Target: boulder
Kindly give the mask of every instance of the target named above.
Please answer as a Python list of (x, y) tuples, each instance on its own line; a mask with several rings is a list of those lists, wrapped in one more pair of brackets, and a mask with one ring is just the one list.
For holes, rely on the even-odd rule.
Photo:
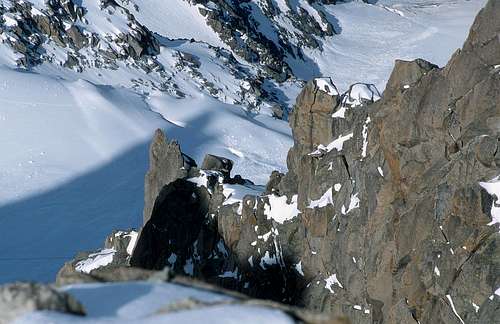
[(174, 141), (168, 141), (163, 131), (158, 129), (155, 133), (153, 140), (150, 147), (149, 156), (150, 166), (145, 178), (145, 204), (143, 216), (145, 224), (151, 216), (155, 201), (162, 188), (177, 179), (185, 178), (191, 168), (196, 166), (191, 158), (186, 157), (181, 151), (178, 143)]
[(34, 311), (39, 311), (43, 310), (50, 311), (54, 311), (76, 315), (86, 315), (83, 306), (75, 299), (67, 293), (61, 292), (48, 285), (29, 283), (13, 283), (0, 286), (0, 323), (5, 324), (13, 322), (16, 318)]
[(204, 159), (200, 169), (205, 170), (217, 171), (221, 173), (225, 179), (230, 179), (230, 173), (233, 167), (234, 162), (227, 158), (214, 155), (208, 153), (204, 158)]

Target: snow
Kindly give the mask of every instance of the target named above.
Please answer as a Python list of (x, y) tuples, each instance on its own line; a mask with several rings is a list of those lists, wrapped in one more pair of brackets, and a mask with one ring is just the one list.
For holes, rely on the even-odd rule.
[(180, 0), (135, 0), (134, 2), (140, 9), (138, 12), (132, 9), (132, 12), (138, 21), (147, 26), (151, 30), (169, 38), (194, 39), (207, 42), (214, 46), (227, 47), (207, 24), (205, 18), (198, 12), (198, 6), (192, 5), (188, 1)]
[(227, 205), (238, 204), (237, 214), (242, 215), (243, 203), (243, 198), (248, 195), (256, 196), (260, 196), (265, 189), (263, 186), (249, 185), (223, 184), (223, 194), (226, 198), (223, 203), (223, 205)]
[(496, 197), (496, 198), (493, 203), (491, 209), (491, 213), (492, 221), (487, 225), (493, 225), (499, 223), (500, 223), (500, 176), (498, 176), (493, 179), (489, 181), (485, 182), (479, 182), (480, 186), (484, 188), (489, 194)]
[(298, 263), (294, 265), (295, 270), (302, 276), (304, 276), (304, 273), (302, 269), (302, 261), (299, 261)]
[(434, 268), (434, 273), (438, 276), (440, 276), (440, 271), (436, 265)]
[(373, 101), (373, 102), (377, 101), (381, 98), (377, 88), (375, 86), (370, 84), (357, 83), (352, 85), (351, 86), (343, 100), (343, 104), (348, 106), (354, 107), (362, 105), (364, 101)]
[(317, 149), (309, 154), (310, 156), (320, 155), (326, 152), (329, 152), (336, 148), (337, 151), (341, 151), (343, 147), (344, 142), (345, 142), (353, 137), (353, 133), (343, 136), (341, 135), (336, 139), (327, 145), (326, 147), (322, 144), (318, 145)]
[(350, 200), (349, 206), (347, 210), (345, 210), (345, 206), (343, 205), (341, 209), (341, 213), (344, 215), (348, 214), (348, 213), (357, 208), (359, 208), (360, 204), (360, 199), (358, 198), (358, 194), (360, 193), (355, 193), (357, 194), (351, 195)]
[(340, 183), (336, 183), (334, 186), (334, 190), (337, 192), (339, 192), (342, 186)]
[(333, 294), (334, 294), (334, 291), (332, 287), (334, 284), (340, 287), (341, 288), (343, 288), (342, 284), (339, 281), (336, 274), (332, 274), (332, 275), (325, 279), (326, 284), (325, 287), (327, 289)]
[(270, 266), (278, 264), (278, 262), (275, 255), (271, 257), (269, 251), (266, 251), (264, 256), (261, 259), (260, 263), (260, 267), (265, 270), (266, 268), (267, 270), (267, 266)]
[(297, 203), (298, 195), (294, 195), (291, 200), (290, 204), (287, 203), (287, 196), (282, 196), (271, 195), (267, 196), (269, 200), (269, 204), (266, 203), (264, 207), (264, 213), (267, 217), (267, 219), (271, 219), (278, 223), (282, 224), (296, 217), (301, 212), (298, 210)]
[(111, 263), (116, 252), (116, 250), (112, 249), (104, 249), (96, 253), (90, 254), (88, 259), (80, 261), (76, 264), (75, 269), (80, 272), (85, 273), (90, 273), (91, 271), (107, 265)]
[[(231, 324), (239, 323), (244, 324), (270, 322), (280, 324), (290, 324), (294, 322), (291, 318), (282, 311), (274, 310), (259, 306), (251, 306), (232, 304), (235, 300), (231, 297), (201, 289), (197, 289), (169, 283), (156, 283), (135, 282), (131, 283), (95, 284), (85, 284), (68, 286), (63, 288), (83, 304), (87, 313), (86, 317), (74, 316), (48, 311), (31, 313), (16, 320), (15, 324), (28, 324), (43, 323), (66, 324), (90, 323), (95, 324), (141, 323), (155, 324), (163, 323), (182, 324), (186, 323)], [(182, 308), (182, 304), (192, 301), (199, 302), (205, 305), (195, 309), (188, 309)], [(166, 312), (167, 308), (180, 305), (180, 309), (173, 312)]]
[(446, 297), (447, 298), (449, 302), (453, 312), (460, 321), (462, 324), (466, 324), (465, 323), (458, 313), (454, 305), (453, 301), (451, 297), (451, 295), (447, 294)]
[(138, 232), (134, 231), (131, 231), (130, 233), (125, 236), (131, 237), (130, 238), (130, 240), (127, 246), (126, 250), (128, 254), (128, 255), (132, 255), (134, 249), (137, 241), (138, 236)]
[(332, 115), (333, 118), (345, 118), (345, 114), (347, 110), (347, 107), (345, 105), (341, 105), (339, 109), (334, 113)]
[(381, 167), (377, 167), (377, 169), (379, 173), (383, 178), (384, 176), (384, 175), (383, 171)]
[(294, 72), (305, 79), (321, 76), (330, 76), (340, 91), (348, 89), (350, 85), (359, 82), (373, 83), (378, 89), (384, 89), (394, 65), (394, 59), (412, 60), (418, 58), (422, 58), (440, 66), (445, 65), (456, 49), (461, 48), (475, 16), (484, 5), (486, 0), (469, 1), (465, 0), (449, 1), (445, 0), (429, 1), (399, 0), (379, 0), (374, 5), (356, 1), (337, 2), (337, 5), (326, 6), (327, 16), (336, 17), (329, 20), (340, 29), (340, 34), (330, 37), (321, 42), (323, 51), (316, 49), (304, 49), (305, 54), (309, 59), (310, 64), (292, 65)]
[[(233, 172), (260, 184), (266, 183), (272, 170), (286, 171), (286, 154), (293, 142), (287, 122), (275, 119), (264, 109), (258, 114), (237, 103), (240, 86), (245, 78), (236, 78), (226, 62), (217, 56), (211, 45), (226, 47), (200, 14), (197, 7), (183, 0), (137, 0), (123, 3), (139, 22), (164, 37), (160, 54), (156, 57), (186, 96), (183, 100), (141, 85), (136, 90), (131, 79), (159, 84), (166, 79), (155, 73), (147, 74), (124, 62), (119, 62), (117, 70), (90, 67), (80, 74), (61, 67), (69, 50), (46, 44), (43, 49), (54, 58), (54, 64), (43, 64), (30, 71), (18, 70), (15, 62), (22, 57), (3, 42), (10, 37), (5, 31), (0, 36), (0, 182), (0, 256), (0, 281), (29, 280), (52, 281), (58, 269), (78, 252), (98, 248), (106, 235), (116, 228), (139, 228), (142, 220), (144, 174), (147, 170), (149, 142), (156, 127), (164, 129), (168, 138), (178, 140), (184, 152), (200, 162), (207, 153), (225, 156), (236, 161)], [(335, 83), (339, 88), (329, 87), (329, 92), (347, 89), (357, 82), (373, 83), (379, 89), (383, 89), (396, 58), (409, 59), (421, 57), (442, 66), (463, 42), (473, 19), (486, 0), (435, 1), (433, 6), (408, 0), (380, 0), (374, 5), (353, 1), (325, 7), (329, 16), (334, 17), (341, 33), (322, 41), (323, 52), (304, 48), (306, 62), (294, 61), (290, 63), (298, 76), (307, 80), (318, 77), (322, 86)], [(80, 23), (87, 31), (113, 37), (132, 30), (121, 9), (100, 10), (98, 0), (80, 0), (82, 6), (86, 7), (88, 24)], [(269, 217), (282, 222), (297, 216), (296, 204), (286, 204), (279, 198), (270, 196)], [(180, 53), (192, 53), (201, 63), (200, 71), (206, 80), (198, 80), (187, 70), (176, 70)], [(266, 86), (279, 88), (285, 101), (291, 106), (299, 89), (293, 81), (278, 85), (271, 82)], [(223, 90), (217, 98), (210, 96), (201, 86), (208, 81)], [(366, 87), (356, 85), (350, 95), (357, 100), (369, 93)], [(340, 137), (325, 148), (341, 150), (349, 135)], [(35, 4), (33, 12), (39, 15), (46, 6), (43, 0), (30, 0)], [(301, 0), (301, 5), (323, 26), (313, 7)], [(229, 199), (237, 200), (244, 188), (226, 188), (233, 191)], [(196, 39), (206, 43), (193, 43), (173, 38)], [(239, 62), (241, 69), (253, 70), (249, 64)], [(346, 110), (339, 110), (333, 115), (342, 119)], [(15, 18), (8, 15), (7, 25), (13, 26)], [(283, 1), (276, 1), (280, 7), (289, 8)], [(203, 185), (203, 179), (196, 179), (198, 185)], [(9, 8), (10, 1), (0, 0)], [(279, 216), (282, 206), (285, 212)]]
[(326, 206), (330, 204), (333, 205), (332, 188), (330, 188), (317, 200), (312, 200), (309, 205), (308, 208), (314, 209), (315, 208), (321, 208)]
[(368, 139), (367, 141), (368, 131), (368, 125), (371, 121), (370, 117), (367, 117), (367, 118), (363, 126), (362, 133), (363, 138), (362, 155), (361, 153), (362, 158), (366, 157), (367, 153)]
[(335, 86), (330, 78), (317, 78), (314, 80), (317, 87), (322, 91), (326, 93), (331, 96), (335, 96), (339, 94)]

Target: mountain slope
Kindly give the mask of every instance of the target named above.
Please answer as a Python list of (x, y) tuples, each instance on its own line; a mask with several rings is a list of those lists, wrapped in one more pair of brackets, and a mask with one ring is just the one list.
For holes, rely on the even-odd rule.
[[(282, 51), (280, 55), (289, 67), (289, 79), (282, 83), (264, 68), (265, 63), (233, 50), (228, 43), (230, 38), (221, 37), (203, 15), (193, 1), (48, 1), (22, 1), (0, 0), (0, 143), (2, 151), (0, 158), (0, 256), (0, 281), (23, 279), (52, 280), (58, 267), (77, 251), (96, 247), (112, 228), (139, 227), (143, 205), (143, 175), (147, 167), (147, 142), (156, 128), (163, 128), (169, 138), (177, 139), (187, 154), (200, 161), (206, 153), (220, 154), (236, 161), (235, 172), (262, 185), (272, 170), (286, 171), (286, 152), (292, 144), (291, 132), (286, 122), (272, 117), (274, 106), (286, 116), (303, 84), (302, 79), (320, 75), (331, 76), (343, 93), (350, 84), (358, 81), (374, 83), (381, 89), (388, 78), (394, 59), (429, 55), (441, 58), (451, 54), (465, 36), (465, 31), (484, 1), (431, 2), (380, 1), (373, 5), (355, 1), (330, 5), (324, 2), (290, 1), (273, 1), (269, 11), (280, 11), (279, 15), (261, 15), (267, 1), (251, 1), (246, 5), (252, 17), (240, 26), (239, 40), (254, 40), (259, 44), (268, 44), (254, 32), (261, 32)], [(322, 12), (337, 34), (329, 35), (318, 12)], [(309, 41), (300, 37), (309, 36), (309, 28), (319, 28)], [(281, 29), (279, 33), (265, 29), (271, 25)], [(217, 13), (226, 1), (218, 1)], [(427, 29), (438, 30), (428, 37)], [(437, 39), (443, 46), (431, 46)], [(303, 53), (303, 60), (297, 55), (300, 47)], [(320, 46), (301, 46), (306, 42)], [(304, 24), (292, 23), (304, 18)]]

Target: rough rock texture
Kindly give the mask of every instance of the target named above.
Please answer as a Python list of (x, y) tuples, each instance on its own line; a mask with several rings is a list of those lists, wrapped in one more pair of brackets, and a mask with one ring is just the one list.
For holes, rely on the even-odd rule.
[(196, 166), (193, 160), (188, 158), (181, 152), (179, 144), (174, 141), (169, 142), (162, 131), (156, 130), (150, 149), (150, 166), (146, 175), (145, 186), (145, 195), (144, 222), (146, 223), (151, 216), (155, 200), (163, 187), (177, 179), (186, 177), (189, 170), (192, 166)]
[(444, 69), (419, 59), (413, 62), (397, 61), (383, 98), (371, 84), (353, 84), (346, 93), (339, 94), (331, 80), (323, 78), (309, 82), (300, 95), (290, 120), (295, 142), (287, 158), (288, 174), (273, 173), (266, 188), (258, 188), (245, 181), (235, 183), (225, 178), (218, 166), (211, 170), (200, 170), (194, 167), (183, 169), (182, 154), (178, 145), (173, 150), (159, 133), (155, 137), (152, 152), (158, 147), (150, 172), (146, 184), (151, 218), (147, 218), (132, 256), (131, 265), (153, 269), (171, 266), (174, 272), (194, 276), (256, 297), (271, 299), (345, 317), (351, 323), (493, 323), (500, 318), (500, 296), (496, 292), (500, 286), (500, 237), (498, 225), (492, 220), (492, 210), (500, 197), (492, 197), (479, 183), (493, 180), (500, 174), (500, 37), (500, 1), (491, 0), (479, 14), (462, 49), (456, 52)]
[[(72, 260), (65, 263), (56, 276), (56, 284), (60, 285), (69, 284), (77, 282), (112, 281), (121, 281), (120, 278), (129, 278), (126, 276), (136, 276), (137, 274), (131, 270), (132, 272), (125, 270), (125, 274), (121, 269), (129, 266), (131, 255), (136, 243), (138, 233), (132, 229), (128, 231), (115, 231), (108, 236), (105, 241), (104, 248), (98, 251), (86, 252), (81, 252)], [(107, 277), (106, 273), (114, 273)], [(103, 280), (108, 277), (113, 279)]]
[(77, 315), (86, 315), (82, 305), (67, 293), (61, 292), (47, 285), (28, 283), (14, 283), (0, 286), (0, 324), (6, 324), (10, 323), (20, 316), (34, 311), (41, 310), (55, 311)]
[[(264, 72), (279, 82), (284, 81), (293, 75), (287, 60), (303, 59), (302, 47), (321, 48), (321, 40), (328, 36), (334, 35), (335, 30), (332, 24), (333, 19), (327, 15), (322, 7), (322, 3), (331, 3), (324, 1), (307, 1), (309, 3), (287, 2), (280, 5), (270, 0), (259, 1), (201, 0), (185, 0), (199, 6), (199, 11), (206, 18), (207, 23), (235, 53), (249, 62), (256, 63), (262, 67)], [(264, 27), (268, 29), (267, 33), (263, 31)], [(285, 5), (288, 10), (282, 10)], [(316, 2), (316, 5), (311, 5), (312, 2)]]

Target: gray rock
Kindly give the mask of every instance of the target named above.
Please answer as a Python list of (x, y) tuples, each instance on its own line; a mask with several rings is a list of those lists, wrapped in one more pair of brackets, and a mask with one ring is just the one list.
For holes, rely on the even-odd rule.
[(230, 173), (233, 167), (234, 162), (227, 158), (214, 155), (208, 153), (204, 158), (203, 162), (200, 169), (207, 170), (218, 171), (223, 175), (224, 179), (230, 179)]
[(151, 215), (155, 201), (161, 190), (164, 186), (178, 179), (186, 177), (191, 167), (195, 166), (192, 159), (187, 159), (181, 151), (178, 143), (174, 141), (168, 142), (164, 134), (160, 129), (155, 132), (154, 138), (150, 147), (150, 166), (145, 178), (145, 196), (144, 219), (144, 224), (148, 221)]
[(13, 283), (0, 286), (0, 324), (6, 324), (11, 323), (17, 318), (28, 313), (41, 310), (54, 311), (76, 315), (86, 315), (83, 306), (69, 294), (61, 292), (50, 286), (46, 285), (31, 283)]

